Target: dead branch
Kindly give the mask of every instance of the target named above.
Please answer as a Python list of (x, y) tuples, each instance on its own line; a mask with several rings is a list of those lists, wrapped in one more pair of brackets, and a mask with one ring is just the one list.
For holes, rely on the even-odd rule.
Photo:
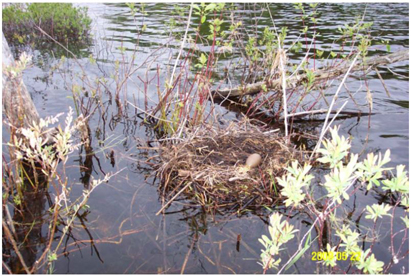
[[(216, 89), (212, 91), (215, 99), (219, 99), (236, 97), (255, 94), (264, 90), (264, 85), (267, 89), (275, 91), (282, 89), (282, 83), (281, 78), (274, 80), (267, 80), (233, 88)], [(378, 66), (381, 66), (401, 61), (408, 60), (409, 56), (409, 49), (401, 51), (399, 51), (388, 55), (378, 56), (368, 58), (363, 61), (357, 61), (351, 70), (351, 72), (362, 70), (367, 68), (365, 73), (368, 73)], [(318, 81), (335, 78), (346, 73), (351, 63), (344, 63), (344, 64), (335, 68), (325, 68), (314, 71), (315, 80)], [(306, 79), (306, 75), (302, 74), (287, 79), (287, 87), (296, 87), (302, 84)]]
[[(328, 109), (319, 109), (321, 110), (316, 110), (300, 112), (292, 114), (289, 114), (288, 117), (299, 118), (307, 116), (317, 115), (322, 114), (326, 114), (328, 111)], [(376, 114), (374, 113), (357, 111), (340, 111), (339, 114), (348, 116), (349, 117), (353, 117), (368, 116)], [(331, 109), (330, 114), (337, 114), (337, 110), (332, 110)], [(284, 119), (282, 118), (284, 117), (280, 117), (280, 120)]]

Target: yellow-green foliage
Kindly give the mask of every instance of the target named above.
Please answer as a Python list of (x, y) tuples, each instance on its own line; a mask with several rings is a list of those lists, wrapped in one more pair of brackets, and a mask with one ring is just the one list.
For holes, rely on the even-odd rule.
[[(395, 174), (390, 171), (394, 168), (385, 167), (390, 161), (390, 150), (378, 155), (371, 152), (361, 162), (357, 154), (349, 154), (351, 145), (348, 139), (338, 134), (338, 127), (330, 129), (331, 139), (326, 139), (323, 143), (323, 147), (317, 151), (322, 155), (316, 160), (328, 167), (330, 172), (325, 175), (321, 185), (327, 194), (318, 198), (313, 197), (311, 181), (313, 178), (310, 165), (306, 164), (302, 168), (296, 160), (287, 169), (287, 174), (276, 180), (281, 187), (281, 195), (286, 206), (296, 208), (304, 209), (311, 213), (316, 218), (315, 223), (327, 220), (333, 221), (333, 228), (337, 230), (333, 234), (341, 239), (337, 247), (329, 243), (321, 249), (325, 256), (332, 256), (327, 258), (317, 259), (325, 266), (334, 267), (339, 265), (336, 254), (342, 252), (343, 260), (347, 260), (348, 255), (354, 256), (349, 259), (355, 267), (365, 273), (376, 274), (383, 271), (384, 263), (377, 260), (371, 250), (373, 246), (366, 250), (358, 245), (370, 233), (360, 233), (357, 228), (354, 232), (347, 223), (342, 225), (336, 219), (332, 219), (336, 212), (335, 208), (342, 209), (342, 202), (349, 199), (357, 190), (352, 188), (356, 184), (361, 185), (368, 190), (380, 187), (389, 194), (396, 194), (393, 198), (396, 202), (392, 205), (383, 203), (379, 204), (366, 205), (363, 211), (365, 219), (374, 221), (374, 227), (372, 235), (375, 243), (375, 226), (378, 220), (384, 220), (393, 216), (395, 207), (400, 204), (409, 209), (409, 177), (404, 165), (397, 165)], [(278, 236), (274, 233), (290, 232), (290, 238), (293, 231), (293, 225), (285, 225), (279, 224), (281, 220), (275, 212), (270, 219), (270, 228), (271, 239), (263, 235), (259, 240), (266, 249), (262, 249), (261, 259), (264, 269), (277, 267), (281, 261), (278, 257), (279, 253)], [(314, 227), (312, 226), (303, 239), (297, 251), (290, 260), (280, 271), (286, 270), (301, 257), (311, 244), (311, 236), (305, 239)], [(406, 228), (409, 228), (409, 219), (408, 214), (400, 217)], [(398, 262), (398, 255), (393, 254), (393, 260)], [(317, 205), (324, 206), (319, 211)], [(275, 225), (281, 225), (273, 231)], [(303, 249), (302, 244), (304, 240), (306, 244)], [(397, 235), (391, 231), (392, 237)]]

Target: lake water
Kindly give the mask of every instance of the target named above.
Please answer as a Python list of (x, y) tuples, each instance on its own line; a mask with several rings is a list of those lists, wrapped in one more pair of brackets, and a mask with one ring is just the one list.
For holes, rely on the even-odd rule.
[[(142, 122), (136, 111), (130, 108), (121, 115), (108, 94), (104, 94), (102, 106), (89, 121), (95, 155), (87, 158), (83, 148), (72, 154), (66, 167), (73, 198), (80, 196), (90, 177), (102, 178), (104, 173), (123, 171), (96, 189), (87, 203), (90, 207), (83, 221), (76, 220), (72, 235), (67, 241), (67, 255), (60, 255), (55, 265), (55, 273), (180, 273), (184, 266), (184, 273), (262, 273), (262, 267), (257, 263), (262, 247), (258, 240), (262, 234), (268, 234), (266, 219), (270, 213), (263, 210), (257, 214), (249, 212), (239, 216), (211, 216), (204, 214), (200, 208), (191, 207), (184, 201), (175, 201), (163, 215), (155, 215), (162, 207), (157, 180), (150, 176), (150, 167), (139, 162), (152, 153), (137, 149), (156, 137), (151, 128)], [(134, 50), (138, 51), (134, 65), (139, 66), (146, 58), (153, 59), (152, 50), (159, 48), (147, 77), (155, 76), (157, 64), (162, 71), (160, 83), (164, 83), (168, 65), (172, 66), (181, 42), (169, 39), (169, 29), (165, 25), (172, 17), (173, 6), (159, 3), (146, 5), (147, 16), (138, 15), (134, 18), (125, 4), (80, 4), (86, 6), (93, 21), (94, 44), (88, 49), (77, 49), (78, 59), (90, 79), (103, 78), (110, 79), (118, 59), (121, 68), (123, 58), (130, 60)], [(393, 64), (379, 68), (391, 97), (389, 98), (375, 71), (367, 76), (368, 85), (373, 95), (373, 116), (338, 120), (341, 134), (353, 137), (352, 153), (382, 152), (391, 149), (392, 166), (404, 163), (409, 169), (409, 61)], [(338, 28), (351, 23), (365, 12), (364, 20), (374, 22), (370, 32), (373, 38), (390, 40), (392, 53), (409, 47), (409, 8), (407, 3), (393, 4), (374, 3), (370, 4), (319, 4), (320, 20), (316, 28), (321, 34), (316, 41), (317, 48), (326, 50), (337, 46)], [(54, 55), (46, 51), (34, 51), (34, 65), (24, 72), (24, 80), (42, 117), (68, 111), (71, 106), (74, 110), (71, 88), (74, 83), (82, 85), (74, 75), (80, 71), (73, 58), (68, 58), (60, 70), (50, 74), (51, 68), (59, 62), (61, 54), (70, 57), (63, 51)], [(388, 199), (375, 191), (360, 190), (355, 197), (344, 203), (344, 209), (352, 215), (338, 214), (340, 218), (355, 223), (358, 218), (363, 229), (372, 227), (372, 223), (360, 216), (365, 204), (388, 202)], [(237, 4), (238, 9), (234, 14), (251, 32), (261, 32), (272, 23), (267, 11), (262, 12), (261, 6), (253, 4)], [(272, 4), (271, 9), (277, 28), (287, 27), (289, 31), (288, 46), (302, 27), (300, 17), (291, 4)], [(144, 106), (140, 77), (145, 80), (147, 65), (131, 75), (120, 97)], [(311, 220), (305, 213), (294, 215), (290, 221), (300, 231), (281, 253), (282, 265), (294, 253), (300, 239), (310, 227)], [(378, 227), (379, 238), (374, 248), (376, 258), (387, 263), (392, 257), (387, 249), (390, 245), (389, 220)], [(311, 253), (319, 248), (315, 242), (313, 247), (285, 273), (326, 273), (325, 269), (311, 260)], [(347, 85), (363, 112), (368, 112), (365, 84), (359, 73), (347, 80)], [(391, 273), (408, 273), (408, 256), (388, 271)], [(322, 123), (294, 125), (301, 131), (319, 132)], [(369, 49), (370, 55), (386, 54), (386, 46), (374, 44)], [(238, 113), (219, 107), (224, 119), (229, 120), (241, 117)], [(398, 208), (394, 219), (395, 229), (400, 230), (403, 225), (399, 217), (405, 210)], [(185, 18), (173, 31), (182, 33), (185, 28)], [(289, 53), (293, 62), (301, 59), (304, 54)], [(216, 75), (222, 77), (222, 70), (229, 60), (222, 60), (219, 64), (220, 72)], [(137, 31), (143, 21), (147, 28), (140, 37)], [(340, 83), (336, 80), (327, 93), (334, 93)], [(203, 51), (211, 51), (209, 46), (200, 43), (196, 46)], [(149, 89), (149, 95), (155, 99), (156, 91), (153, 84)], [(195, 15), (191, 24), (198, 24), (199, 18)], [(395, 238), (395, 243), (401, 243), (402, 234)], [(45, 223), (42, 234), (46, 236), (48, 227)], [(350, 103), (346, 109), (355, 110), (355, 106)], [(115, 85), (109, 82), (107, 89), (114, 89)], [(407, 241), (402, 252), (409, 250)], [(169, 49), (161, 48), (169, 42)], [(344, 91), (341, 98), (349, 98)], [(234, 49), (233, 58), (239, 58)], [(104, 108), (104, 117), (98, 115)], [(45, 245), (39, 244), (39, 253)], [(364, 240), (365, 249), (370, 245)], [(85, 104), (91, 99), (84, 97)], [(90, 55), (97, 61), (92, 62)], [(240, 234), (242, 240), (237, 243)]]

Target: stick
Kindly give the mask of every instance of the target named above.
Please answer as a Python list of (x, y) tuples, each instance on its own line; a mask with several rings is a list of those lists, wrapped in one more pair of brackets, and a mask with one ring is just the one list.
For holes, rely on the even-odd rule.
[(194, 246), (196, 240), (194, 236), (190, 247), (189, 250), (186, 255), (182, 268), (180, 274), (183, 274), (188, 260), (192, 250)]
[(174, 199), (179, 195), (191, 184), (193, 183), (191, 182), (190, 182), (185, 186), (171, 199), (156, 213), (156, 216), (160, 214), (171, 202), (173, 202)]
[[(328, 112), (328, 109), (318, 109), (320, 110), (305, 111), (296, 113), (288, 114), (288, 117), (303, 117), (309, 115), (323, 114)], [(338, 110), (331, 110), (330, 113), (333, 114), (337, 114), (337, 112), (341, 114), (347, 115), (358, 116), (363, 116), (374, 115), (375, 113), (364, 112), (354, 111), (342, 111), (338, 112)], [(281, 120), (284, 118), (280, 117), (280, 121)]]
[(193, 4), (193, 2), (190, 6), (189, 16), (188, 17), (187, 24), (184, 37), (180, 47), (180, 50), (175, 62), (174, 66), (173, 71), (170, 78), (170, 86), (173, 82), (173, 79), (178, 62), (179, 59), (182, 53), (185, 43), (187, 36), (188, 31), (190, 24), (192, 12)]
[(358, 53), (355, 57), (339, 86), (333, 98), (326, 116), (322, 130), (320, 134), (320, 137), (315, 148), (314, 149), (310, 158), (310, 160), (315, 153), (320, 145), (326, 130), (327, 130), (330, 125), (327, 125), (328, 120), (330, 116), (331, 111), (338, 97), (338, 95), (340, 91), (356, 61), (360, 53)]
[(401, 74), (396, 73), (393, 71), (388, 67), (385, 68), (392, 73), (392, 74), (402, 78), (408, 79), (410, 78)]
[(13, 274), (13, 273), (9, 267), (4, 261), (3, 259), (2, 262), (4, 268), (5, 268), (8, 274)]
[[(281, 79), (270, 81), (262, 81), (233, 88), (229, 88), (215, 89), (211, 91), (215, 98), (223, 99), (229, 95), (229, 98), (238, 97), (246, 95), (250, 95), (258, 93), (263, 90), (264, 85), (270, 90), (277, 90), (281, 89)], [(352, 72), (356, 71), (363, 70), (364, 66), (372, 68), (398, 62), (401, 61), (408, 60), (409, 56), (409, 50), (403, 50), (387, 55), (368, 58), (363, 62), (361, 61), (356, 63), (351, 70)], [(314, 71), (315, 80), (318, 81), (337, 77), (344, 74), (347, 70), (349, 66), (345, 64), (334, 68), (326, 68)], [(294, 87), (298, 86), (306, 79), (306, 75), (304, 74), (287, 78), (289, 86)]]
[(4, 220), (2, 221), (3, 231), (5, 231), (6, 235), (9, 236), (9, 240), (11, 243), (15, 252), (19, 259), (24, 269), (27, 274), (32, 274), (26, 264), (23, 257), (20, 252), (16, 243), (12, 236), (8, 227), (4, 221)]
[[(283, 109), (284, 117), (285, 133), (285, 137), (288, 137), (288, 117), (287, 104), (286, 85), (286, 76), (284, 64), (285, 60), (285, 52), (279, 47), (279, 54), (281, 55), (280, 60), (280, 69), (282, 73), (282, 80), (283, 100)], [(280, 46), (280, 40), (278, 43), (279, 43)]]
[[(287, 107), (286, 86), (286, 81), (287, 81), (285, 69), (286, 57), (286, 53), (284, 49), (281, 49), (281, 44), (279, 36), (277, 32), (276, 26), (273, 18), (271, 13), (269, 5), (267, 3), (267, 8), (269, 12), (271, 20), (273, 24), (275, 32), (277, 36), (278, 42), (278, 52), (277, 54), (281, 55), (280, 58), (280, 69), (282, 73), (282, 77), (281, 78), (282, 82), (281, 87), (282, 85), (283, 97), (283, 101), (284, 107), (283, 105), (284, 118), (285, 132), (285, 136), (288, 137), (288, 120)], [(308, 49), (307, 53), (307, 55), (309, 51)]]
[[(337, 199), (334, 199), (324, 212), (319, 214), (310, 228), (305, 234), (302, 238), (297, 250), (296, 251), (288, 260), (277, 273), (277, 275), (281, 274), (281, 273), (285, 268), (303, 248), (303, 244), (306, 238), (311, 231), (312, 231), (319, 220), (320, 219), (325, 219), (324, 214), (328, 214), (327, 213), (330, 209), (337, 201)], [(350, 185), (343, 191), (348, 191), (348, 189), (350, 189), (356, 181), (356, 179), (350, 183)]]
[(385, 90), (388, 97), (391, 98), (391, 96), (388, 90), (382, 77), (380, 73), (376, 67), (375, 70)]
[(159, 121), (163, 121), (169, 123), (173, 123), (173, 121), (168, 120), (160, 118), (154, 115), (152, 115), (156, 113), (151, 114), (136, 106), (129, 101), (127, 99), (126, 102), (136, 109), (148, 116), (152, 117), (157, 120)]

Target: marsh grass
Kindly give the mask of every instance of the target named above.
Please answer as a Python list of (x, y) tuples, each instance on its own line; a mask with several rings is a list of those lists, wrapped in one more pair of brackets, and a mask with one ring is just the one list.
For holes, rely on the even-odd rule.
[(39, 43), (41, 38), (45, 38), (36, 28), (40, 27), (58, 41), (66, 43), (85, 43), (89, 38), (90, 32), (91, 20), (87, 14), (87, 8), (74, 7), (72, 3), (31, 3), (29, 4), (10, 4), (2, 9), (2, 15), (3, 31), (8, 41), (19, 44)]

